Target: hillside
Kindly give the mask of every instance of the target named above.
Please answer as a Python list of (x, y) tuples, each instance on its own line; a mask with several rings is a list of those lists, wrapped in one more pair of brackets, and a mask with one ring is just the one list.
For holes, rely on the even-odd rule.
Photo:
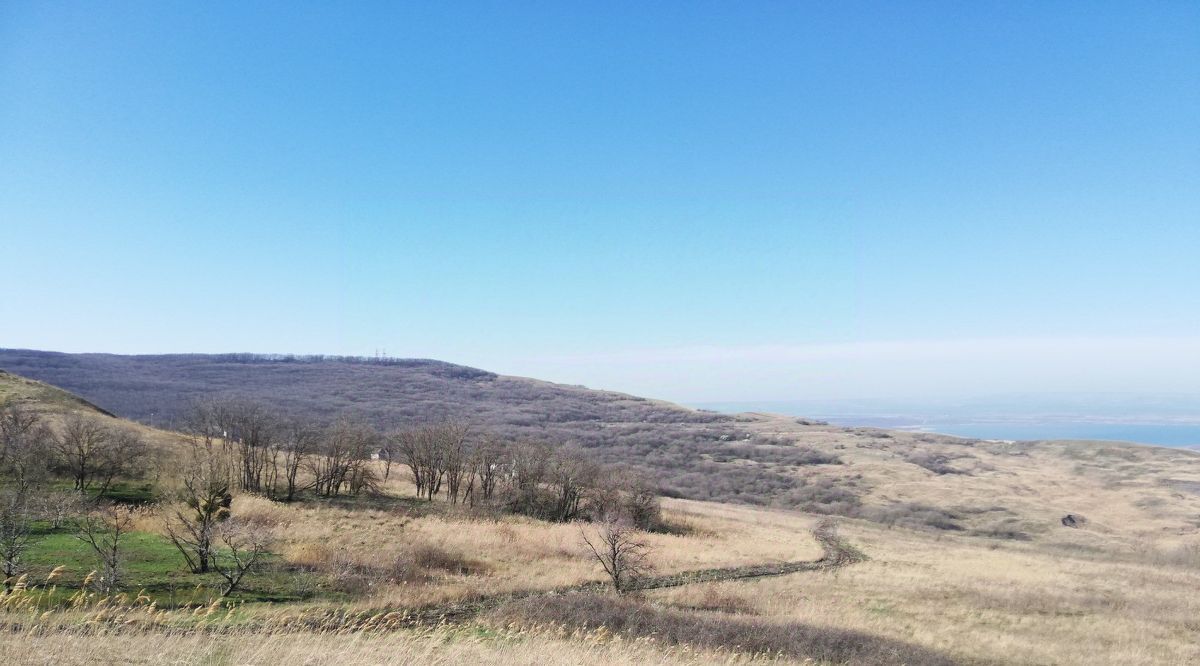
[[(733, 499), (842, 514), (841, 535), (870, 559), (849, 562), (834, 576), (813, 530), (823, 518), (792, 511), (668, 498), (662, 512), (671, 530), (645, 535), (657, 569), (641, 593), (620, 598), (597, 593), (602, 575), (580, 545), (581, 524), (557, 523), (418, 500), (406, 473), (394, 473), (375, 495), (279, 503), (243, 493), (233, 500), (232, 513), (278, 527), (271, 558), (230, 601), (211, 597), (220, 580), (187, 572), (162, 534), (162, 520), (147, 513), (127, 540), (129, 586), (143, 592), (110, 613), (113, 632), (98, 629), (97, 594), (59, 606), (44, 585), (8, 597), (10, 608), (0, 604), (0, 628), (14, 635), (0, 655), (18, 664), (34, 653), (64, 664), (105, 661), (220, 663), (232, 649), (263, 663), (362, 663), (469, 660), (481, 663), (743, 663), (754, 654), (796, 664), (1191, 663), (1196, 660), (1194, 591), (1200, 572), (1200, 455), (1189, 451), (1089, 442), (982, 442), (901, 432), (808, 425), (767, 413), (649, 424), (640, 431), (665, 440), (690, 428), (728, 428), (747, 440), (695, 444), (699, 466), (680, 469), (652, 457), (640, 462), (671, 480), (694, 480), (697, 495), (746, 485)], [(62, 590), (82, 590), (95, 559), (66, 528), (42, 531), (26, 562), (32, 581), (50, 580)], [(54, 385), (0, 372), (0, 400), (17, 400), (55, 422), (62, 413), (100, 409)], [(161, 443), (160, 453), (183, 445), (173, 434), (100, 414), (104, 422), (133, 428)], [(687, 417), (688, 409), (604, 393), (620, 401)], [(26, 631), (32, 607), (57, 630)], [(620, 455), (623, 437), (610, 435), (614, 444), (593, 448), (599, 454)], [(785, 462), (792, 451), (837, 462)], [(241, 363), (247, 381), (270, 363)], [(1059, 522), (1066, 512), (1087, 516), (1073, 529)], [(515, 380), (581, 396), (586, 390)], [(340, 372), (354, 372), (360, 364), (325, 360)], [(415, 362), (427, 375), (444, 364)], [(575, 422), (545, 419), (565, 429)]]
[(109, 412), (104, 410), (72, 393), (46, 383), (0, 370), (0, 404), (11, 401), (26, 405), (39, 411), (77, 410), (94, 412), (106, 416), (114, 416)]
[[(604, 463), (628, 463), (653, 473), (665, 495), (701, 500), (763, 505), (863, 518), (879, 523), (999, 539), (1042, 540), (1069, 545), (1111, 543), (1128, 548), (1149, 540), (1177, 541), (1197, 535), (1200, 508), (1200, 454), (1194, 451), (1096, 442), (989, 442), (902, 431), (833, 427), (770, 414), (721, 415), (626, 395), (500, 375), (430, 360), (297, 359), (238, 355), (129, 356), (0, 350), (0, 368), (63, 387), (118, 415), (163, 426), (179, 418), (195, 398), (233, 394), (254, 398), (279, 410), (331, 420), (342, 416), (365, 420), (383, 429), (444, 417), (467, 419), (475, 426), (508, 436), (578, 444)], [(1085, 529), (1065, 529), (1060, 522), (1065, 515), (1081, 513), (1091, 519)]]
[(246, 396), (282, 412), (328, 422), (341, 417), (369, 423), (384, 430), (448, 418), (465, 420), (474, 427), (507, 436), (583, 446), (602, 462), (634, 464), (654, 471), (668, 493), (703, 499), (732, 499), (764, 504), (795, 485), (790, 472), (795, 466), (834, 460), (807, 449), (745, 442), (754, 417), (737, 418), (628, 395), (502, 375), (432, 360), (267, 357), (251, 355), (184, 355), (126, 356), (103, 354), (68, 354), (23, 350), (0, 350), (0, 369), (63, 387), (122, 417), (165, 428), (178, 425), (196, 399), (215, 396)]

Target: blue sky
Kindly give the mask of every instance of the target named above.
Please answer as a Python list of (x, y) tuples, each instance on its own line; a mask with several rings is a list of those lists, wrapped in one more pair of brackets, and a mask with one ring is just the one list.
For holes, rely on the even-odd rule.
[(1036, 389), (1200, 392), (1200, 4), (1192, 2), (802, 3), (315, 3), (29, 2), (0, 2), (0, 346), (126, 353), (248, 351), (436, 357), (504, 372), (685, 400), (764, 400), (931, 395)]

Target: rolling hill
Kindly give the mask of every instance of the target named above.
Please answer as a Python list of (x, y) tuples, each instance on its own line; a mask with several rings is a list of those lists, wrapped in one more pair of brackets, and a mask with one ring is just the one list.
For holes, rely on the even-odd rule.
[[(46, 653), (63, 663), (84, 663), (81, 655), (117, 661), (195, 660), (201, 655), (270, 644), (264, 663), (328, 654), (328, 662), (367, 663), (431, 653), (411, 636), (429, 636), (441, 651), (468, 644), (475, 653), (459, 657), (487, 663), (578, 663), (598, 660), (579, 633), (600, 618), (613, 625), (627, 651), (600, 659), (609, 663), (675, 663), (684, 654), (638, 636), (669, 635), (687, 650), (692, 663), (710, 663), (764, 648), (782, 663), (940, 664), (945, 663), (1193, 663), (1196, 657), (1194, 593), (1200, 562), (1200, 455), (1190, 451), (1092, 442), (987, 442), (881, 430), (835, 428), (767, 414), (716, 415), (634, 398), (499, 376), (428, 361), (375, 364), (349, 360), (297, 360), (202, 357), (81, 357), (37, 352), (3, 352), (7, 367), (92, 387), (86, 399), (40, 381), (0, 371), (0, 401), (16, 400), (56, 421), (62, 413), (124, 409), (122, 400), (154, 397), (155, 410), (212, 393), (234, 392), (297, 411), (307, 406), (325, 416), (373, 413), (352, 400), (331, 409), (322, 398), (326, 390), (346, 398), (356, 381), (372, 388), (378, 418), (419, 418), (388, 409), (387, 396), (423, 396), (426, 405), (453, 405), (495, 429), (591, 443), (592, 452), (653, 470), (670, 493), (776, 505), (786, 510), (664, 498), (664, 516), (677, 530), (648, 535), (665, 587), (625, 601), (594, 595), (596, 573), (577, 546), (580, 526), (466, 511), (446, 503), (415, 500), (407, 475), (394, 473), (377, 496), (279, 503), (244, 494), (234, 500), (235, 512), (284, 526), (273, 549), (281, 565), (263, 571), (230, 607), (243, 613), (196, 644), (178, 642), (180, 625), (212, 601), (167, 615), (133, 608), (137, 617), (162, 618), (164, 627), (96, 634), (94, 610), (55, 610), (62, 634), (19, 631), (29, 612), (0, 614), (15, 639), (0, 651), (11, 662)], [(174, 584), (201, 589), (162, 537), (158, 520), (146, 519), (131, 542), (131, 576), (170, 601)], [(372, 638), (345, 647), (321, 642), (359, 625), (316, 633), (297, 631), (296, 617), (338, 619), (434, 617), (475, 609), (439, 635), (365, 625)], [(49, 534), (29, 559), (36, 581), (62, 570), (61, 587), (81, 587), (92, 563), (78, 538), (62, 531)], [(835, 575), (816, 575), (820, 551), (810, 530), (824, 519), (789, 509), (845, 514), (841, 532), (869, 557)], [(114, 425), (136, 428), (168, 453), (185, 443), (176, 434), (101, 416)], [(529, 425), (519, 420), (571, 400), (594, 419), (548, 413)], [(455, 641), (478, 627), (495, 640)], [(532, 404), (518, 392), (523, 388), (550, 396)], [(1060, 521), (1066, 513), (1087, 517), (1068, 527)], [(558, 627), (549, 639), (537, 633), (542, 626)], [(521, 640), (505, 640), (505, 630), (520, 631)]]
[[(1200, 531), (1200, 454), (1194, 451), (1097, 442), (1008, 442), (969, 440), (907, 431), (838, 427), (770, 414), (718, 414), (638, 397), (497, 374), (437, 361), (231, 355), (131, 356), (0, 350), (0, 368), (66, 389), (116, 415), (169, 429), (196, 399), (216, 395), (247, 396), (283, 412), (330, 420), (341, 417), (364, 420), (384, 430), (429, 420), (455, 418), (506, 436), (582, 446), (601, 462), (630, 464), (652, 473), (665, 496), (771, 506), (865, 518), (879, 523), (1004, 539), (1043, 540), (1073, 544), (1115, 542), (1128, 546), (1146, 539), (1186, 538)], [(1064, 529), (1060, 521), (1066, 514), (1088, 514), (1087, 529)]]

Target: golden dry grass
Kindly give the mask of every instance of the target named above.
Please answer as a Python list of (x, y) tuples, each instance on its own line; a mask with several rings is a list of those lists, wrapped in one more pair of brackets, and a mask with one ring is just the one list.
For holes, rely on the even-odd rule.
[(685, 646), (662, 646), (648, 640), (625, 641), (602, 632), (491, 632), (483, 636), (444, 628), (376, 634), (298, 634), (282, 632), (236, 632), (230, 635), (183, 634), (158, 632), (93, 634), (84, 632), (34, 633), (10, 634), (0, 644), (0, 662), (8, 664), (59, 666), (102, 664), (202, 664), (206, 666), (282, 664), (312, 666), (358, 666), (390, 664), (453, 665), (468, 663), (561, 666), (604, 663), (618, 666), (644, 664), (741, 664), (751, 660), (736, 653), (691, 650)]
[[(1200, 543), (1170, 538), (1127, 548), (1106, 540), (999, 541), (936, 532), (886, 528), (861, 521), (844, 521), (842, 535), (865, 550), (872, 560), (831, 573), (803, 573), (765, 579), (691, 585), (645, 594), (649, 601), (717, 616), (746, 616), (761, 621), (849, 630), (915, 644), (968, 663), (1055, 664), (1179, 664), (1200, 663), (1200, 596)], [(166, 635), (160, 632), (87, 636), (78, 631), (10, 634), (0, 647), (0, 659), (8, 663), (80, 663), (84, 661), (146, 663), (492, 663), (711, 663), (749, 658), (728, 653), (699, 653), (650, 641), (618, 640), (550, 626), (523, 630), (505, 626), (344, 633), (282, 633), (269, 628), (305, 609), (283, 606), (244, 610), (263, 624), (217, 636)], [(381, 590), (355, 606), (405, 605), (459, 598), (471, 590), (535, 589), (599, 577), (572, 547), (575, 528), (516, 519), (475, 520), (465, 516), (407, 518), (382, 511), (347, 511), (331, 507), (284, 507), (241, 497), (243, 511), (285, 512), (293, 522), (292, 544), (329, 542), (365, 557), (383, 544), (430, 540), (487, 564), (474, 574), (442, 574), (419, 583)], [(668, 517), (691, 524), (693, 536), (655, 536), (664, 569), (816, 556), (808, 530), (814, 518), (769, 510), (672, 500), (667, 502)]]
[[(1021, 531), (1034, 540), (1070, 546), (1128, 549), (1148, 540), (1200, 537), (1200, 451), (1107, 442), (1028, 442), (970, 441), (912, 432), (797, 425), (791, 418), (762, 415), (744, 427), (760, 436), (775, 437), (838, 455), (845, 464), (803, 467), (793, 472), (803, 477), (829, 477), (838, 487), (853, 488), (868, 509), (903, 503), (919, 504), (953, 511), (964, 531)], [(942, 455), (949, 459), (949, 467), (961, 473), (939, 474), (909, 461), (918, 455)], [(1068, 513), (1085, 515), (1090, 522), (1086, 531), (1061, 530), (1060, 519)]]
[(654, 598), (679, 607), (716, 607), (766, 618), (847, 629), (908, 641), (964, 659), (1016, 664), (1200, 664), (1200, 567), (1200, 560), (1177, 556), (1180, 551), (1144, 549), (1103, 551), (1068, 548), (1052, 544), (1005, 542), (887, 528), (855, 522), (843, 525), (842, 533), (872, 556), (870, 561), (827, 575), (802, 575), (752, 581), (696, 585), (655, 593)]
[[(831, 427), (798, 427), (790, 420), (766, 418), (746, 428), (839, 454), (845, 464), (799, 468), (795, 474), (827, 476), (862, 493), (866, 508), (910, 502), (954, 511), (962, 532), (892, 529), (858, 520), (844, 521), (842, 533), (872, 559), (832, 574), (805, 573), (758, 580), (692, 585), (647, 594), (655, 602), (703, 613), (748, 615), (764, 621), (832, 627), (906, 641), (967, 661), (1025, 664), (1200, 664), (1200, 454), (1188, 451), (1096, 443), (964, 444), (908, 433), (851, 433)], [(600, 572), (582, 553), (578, 526), (551, 524), (513, 516), (490, 517), (438, 504), (432, 512), (415, 500), (402, 470), (394, 469), (383, 499), (359, 503), (315, 502), (281, 505), (246, 496), (235, 499), (234, 513), (270, 513), (287, 526), (277, 551), (284, 559), (331, 575), (346, 564), (370, 568), (401, 560), (416, 563), (422, 574), (360, 590), (354, 607), (411, 607), (461, 600), (472, 595), (546, 589), (601, 579)], [(151, 634), (17, 633), (0, 640), (0, 660), (9, 663), (411, 663), (707, 663), (732, 657), (651, 644), (565, 635), (555, 628), (516, 634), (494, 626), (480, 638), (470, 631), (443, 629), (375, 635), (286, 634), (245, 631), (219, 637)], [(659, 572), (818, 558), (821, 552), (809, 533), (816, 517), (782, 511), (680, 500), (664, 500), (665, 516), (683, 533), (650, 535)], [(914, 451), (945, 454), (959, 474), (938, 474), (908, 461)], [(1016, 530), (1030, 536), (1025, 542), (966, 536), (968, 531)], [(178, 441), (175, 435), (138, 427), (166, 450)], [(1068, 512), (1088, 516), (1083, 529), (1064, 528), (1059, 519)], [(44, 391), (37, 385), (21, 385), (21, 391)], [(252, 613), (294, 612), (273, 607)]]
[[(364, 604), (391, 606), (418, 606), (459, 600), (472, 595), (548, 589), (603, 579), (603, 573), (585, 554), (580, 524), (557, 524), (516, 516), (475, 516), (435, 501), (436, 514), (423, 515), (421, 504), (398, 503), (389, 508), (359, 508), (317, 503), (282, 505), (251, 496), (239, 496), (234, 502), (234, 514), (269, 513), (273, 521), (285, 524), (278, 552), (289, 562), (324, 572), (349, 565), (382, 568), (407, 556), (440, 553), (449, 566), (435, 567), (424, 576), (395, 583), (379, 582), (364, 592)], [(664, 500), (664, 517), (672, 524), (686, 528), (685, 534), (654, 534), (646, 536), (655, 554), (655, 568), (661, 573), (761, 563), (819, 559), (822, 551), (810, 534), (813, 518), (795, 514), (680, 500)], [(390, 485), (387, 492), (405, 492), (402, 481)]]

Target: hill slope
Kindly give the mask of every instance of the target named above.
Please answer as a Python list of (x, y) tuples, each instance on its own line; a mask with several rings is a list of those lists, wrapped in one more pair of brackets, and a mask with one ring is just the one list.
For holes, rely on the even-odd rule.
[(102, 409), (78, 396), (49, 384), (0, 370), (0, 404), (15, 402), (25, 405), (39, 411), (88, 411), (111, 417), (112, 413)]
[(536, 427), (556, 423), (583, 422), (715, 423), (732, 421), (731, 417), (632, 396), (509, 376), (433, 360), (271, 356), (245, 354), (128, 356), (105, 354), (72, 354), (0, 348), (0, 369), (56, 385), (88, 398), (114, 412), (136, 420), (158, 419), (168, 424), (184, 415), (193, 399), (214, 395), (238, 395), (257, 398), (288, 411), (301, 411), (326, 419), (344, 415), (368, 419), (380, 427), (393, 427), (408, 422), (446, 417), (465, 418), (486, 426)]
[[(993, 442), (870, 428), (841, 428), (769, 414), (723, 415), (625, 395), (495, 374), (436, 361), (276, 358), (245, 355), (127, 356), (0, 350), (0, 368), (61, 386), (121, 416), (167, 427), (194, 399), (209, 395), (233, 394), (251, 397), (283, 411), (331, 419), (341, 416), (363, 419), (385, 429), (442, 417), (460, 418), (503, 435), (582, 445), (603, 463), (629, 462), (654, 474), (665, 494), (696, 499), (770, 505), (866, 518), (876, 522), (1001, 538), (1046, 540), (1075, 546), (1117, 541), (1130, 548), (1149, 539), (1176, 540), (1200, 535), (1200, 454), (1194, 451), (1094, 442)], [(1068, 512), (1088, 514), (1087, 528), (1070, 530), (1059, 523)]]

